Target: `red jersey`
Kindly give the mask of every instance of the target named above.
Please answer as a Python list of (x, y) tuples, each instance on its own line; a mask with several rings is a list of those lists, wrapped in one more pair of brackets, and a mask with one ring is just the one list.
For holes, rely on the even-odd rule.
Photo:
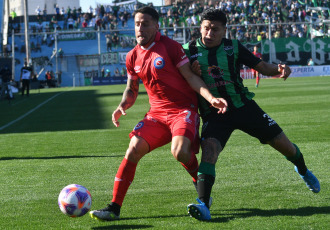
[(262, 58), (262, 54), (258, 52), (253, 51), (252, 53), (257, 57), (260, 58)]
[(149, 96), (149, 102), (151, 106), (151, 111), (160, 110), (173, 110), (185, 108), (189, 108), (191, 110), (197, 111), (197, 96), (195, 92), (181, 74), (178, 68), (189, 62), (189, 61), (181, 45), (175, 41), (157, 32), (154, 42), (147, 48), (137, 45), (127, 54), (126, 61), (127, 72), (128, 78), (135, 80), (139, 78), (141, 79), (146, 89)]

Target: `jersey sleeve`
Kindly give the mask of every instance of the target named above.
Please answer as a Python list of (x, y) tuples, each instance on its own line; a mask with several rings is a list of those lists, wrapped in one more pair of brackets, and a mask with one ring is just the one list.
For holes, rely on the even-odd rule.
[(138, 79), (138, 75), (137, 75), (135, 70), (134, 69), (133, 57), (132, 52), (129, 52), (126, 57), (126, 61), (127, 75), (128, 78), (134, 80)]
[(189, 60), (182, 46), (182, 45), (175, 41), (170, 39), (168, 39), (168, 43), (167, 41), (168, 46), (167, 48), (169, 56), (173, 62), (176, 67), (178, 68), (189, 62)]
[(238, 60), (240, 64), (243, 64), (251, 68), (254, 68), (258, 63), (262, 61), (261, 59), (257, 57), (250, 51), (238, 41), (238, 49), (239, 53), (238, 56)]

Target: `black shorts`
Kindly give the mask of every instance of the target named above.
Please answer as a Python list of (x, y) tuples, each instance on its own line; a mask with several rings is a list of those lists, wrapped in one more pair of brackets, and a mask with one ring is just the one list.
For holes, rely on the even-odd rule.
[(212, 114), (207, 117), (203, 121), (202, 136), (202, 140), (210, 137), (218, 139), (220, 142), (222, 147), (226, 147), (225, 146), (232, 132), (236, 129), (238, 129), (252, 136), (257, 138), (262, 144), (266, 144), (267, 142), (271, 140), (282, 132), (282, 130), (276, 122), (267, 114), (259, 107), (255, 101), (251, 100), (249, 103), (240, 108), (227, 111), (225, 114)]

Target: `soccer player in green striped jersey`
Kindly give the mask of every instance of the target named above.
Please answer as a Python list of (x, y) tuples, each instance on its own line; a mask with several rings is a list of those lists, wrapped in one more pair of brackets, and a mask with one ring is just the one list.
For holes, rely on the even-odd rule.
[(220, 9), (209, 9), (203, 12), (201, 19), (201, 37), (194, 41), (187, 43), (183, 47), (192, 64), (193, 71), (201, 76), (212, 94), (216, 97), (221, 97), (227, 100), (228, 106), (227, 112), (223, 114), (218, 114), (216, 110), (203, 98), (199, 97), (199, 108), (201, 116), (203, 120), (203, 125), (201, 138), (202, 156), (198, 174), (198, 178), (197, 187), (199, 199), (197, 199), (199, 204), (192, 204), (188, 205), (188, 213), (193, 217), (200, 220), (207, 220), (211, 219), (210, 211), (208, 206), (211, 192), (215, 179), (215, 165), (218, 159), (219, 154), (224, 148), (232, 132), (237, 129), (259, 139), (262, 144), (268, 144), (282, 154), (295, 165), (295, 169), (305, 182), (309, 189), (316, 193), (320, 192), (320, 186), (318, 180), (306, 167), (303, 156), (298, 147), (290, 141), (276, 122), (265, 112), (261, 109), (253, 99), (254, 93), (250, 92), (244, 85), (240, 73), (240, 66), (243, 64), (252, 68), (264, 75), (269, 76), (273, 76), (278, 75), (285, 80), (289, 77), (291, 71), (289, 67), (285, 65), (278, 65), (270, 64), (256, 57), (237, 40), (225, 39), (227, 21), (226, 16)]

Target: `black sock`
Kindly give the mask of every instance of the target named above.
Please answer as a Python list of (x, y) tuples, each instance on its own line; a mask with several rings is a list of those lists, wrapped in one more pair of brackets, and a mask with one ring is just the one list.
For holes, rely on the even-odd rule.
[(198, 176), (197, 185), (199, 198), (203, 203), (204, 201), (205, 205), (209, 208), (209, 201), (212, 188), (213, 185), (215, 180), (215, 177), (211, 175), (205, 174), (199, 174)]
[(111, 207), (111, 211), (113, 211), (118, 217), (120, 215), (120, 211), (121, 207), (119, 204), (113, 202), (112, 201), (110, 205)]
[(304, 161), (303, 155), (304, 154), (300, 153), (300, 157), (297, 159), (293, 161), (290, 161), (296, 166), (297, 166), (298, 171), (300, 175), (305, 175), (307, 171), (307, 168)]
[(193, 184), (198, 194), (197, 182), (198, 181), (194, 182), (193, 180)]
[(304, 176), (306, 174), (307, 170), (306, 164), (305, 164), (304, 160), (303, 155), (300, 151), (300, 150), (297, 145), (293, 143), (296, 149), (296, 155), (293, 157), (286, 157), (288, 161), (289, 160), (290, 161), (297, 167), (298, 171), (299, 174)]

